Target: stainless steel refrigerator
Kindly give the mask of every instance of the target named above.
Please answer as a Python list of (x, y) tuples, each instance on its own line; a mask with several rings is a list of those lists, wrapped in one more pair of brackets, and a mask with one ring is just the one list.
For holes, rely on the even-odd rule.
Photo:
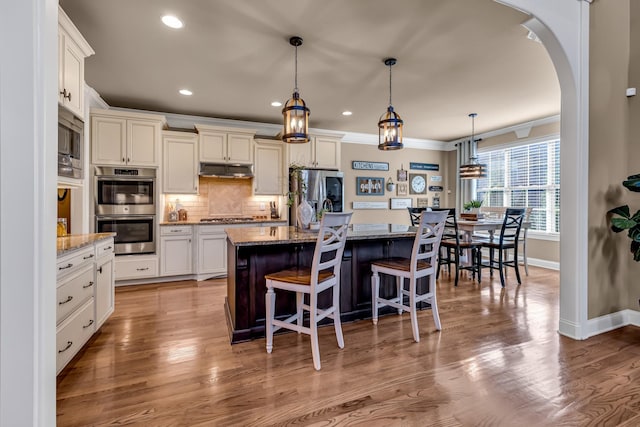
[[(290, 207), (289, 218), (289, 225), (297, 225), (297, 207), (304, 197), (314, 210), (314, 216), (321, 210), (332, 212), (344, 212), (344, 176), (343, 172), (332, 170), (306, 169), (301, 169), (296, 173), (292, 174), (290, 169), (289, 177), (290, 193), (292, 196), (293, 202)], [(297, 175), (300, 179), (295, 179)]]

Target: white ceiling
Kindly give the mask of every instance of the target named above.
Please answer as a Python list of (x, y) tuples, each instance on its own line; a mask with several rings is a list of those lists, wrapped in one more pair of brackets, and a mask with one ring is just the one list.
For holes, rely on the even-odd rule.
[[(300, 35), (305, 41), (298, 49), (298, 75), (300, 94), (311, 110), (311, 128), (377, 134), (377, 121), (388, 105), (389, 72), (382, 59), (393, 56), (399, 61), (393, 68), (393, 105), (405, 122), (405, 137), (447, 141), (471, 134), (470, 112), (477, 112), (476, 134), (560, 113), (560, 90), (554, 68), (543, 45), (527, 39), (527, 30), (520, 25), (528, 16), (490, 0), (180, 0), (59, 0), (62, 7), (97, 53), (86, 60), (85, 80), (112, 106), (272, 123), (281, 123), (281, 108), (270, 107), (271, 100), (286, 101), (292, 94), (294, 79), (294, 49), (288, 42), (290, 36)], [(166, 14), (175, 14), (186, 24), (179, 31), (162, 25), (160, 18)], [(177, 94), (182, 87), (195, 92), (190, 98)], [(349, 118), (340, 114), (346, 109), (354, 112)]]

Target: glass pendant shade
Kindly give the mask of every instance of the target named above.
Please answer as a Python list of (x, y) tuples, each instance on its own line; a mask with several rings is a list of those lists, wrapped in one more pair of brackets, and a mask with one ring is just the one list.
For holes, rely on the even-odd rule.
[(378, 148), (381, 150), (394, 150), (403, 148), (402, 135), (403, 122), (399, 115), (394, 110), (392, 106), (389, 106), (386, 113), (381, 116), (378, 123), (379, 131), (379, 143)]
[(302, 45), (303, 41), (301, 37), (295, 36), (289, 39), (290, 44), (295, 47), (295, 83), (292, 97), (286, 102), (282, 110), (283, 116), (283, 131), (281, 137), (282, 141), (286, 143), (305, 143), (309, 141), (309, 117), (310, 111), (303, 99), (299, 96), (297, 81), (297, 48)]
[(296, 91), (290, 99), (286, 102), (282, 111), (283, 113), (284, 131), (282, 136), (282, 140), (287, 143), (305, 143), (309, 141), (309, 136), (308, 127), (310, 110), (306, 106), (304, 100), (300, 98), (299, 93)]
[(475, 131), (474, 122), (477, 113), (472, 113), (468, 115), (472, 120), (472, 132), (470, 142), (470, 154), (469, 163), (460, 166), (459, 173), (461, 179), (472, 179), (485, 178), (488, 176), (487, 169), (487, 165), (478, 163), (476, 155), (477, 149), (477, 142), (475, 138), (474, 131)]
[(389, 105), (386, 112), (381, 116), (378, 123), (379, 133), (379, 142), (378, 149), (383, 150), (395, 150), (403, 148), (402, 135), (403, 122), (399, 115), (394, 110), (392, 103), (392, 88), (391, 84), (392, 80), (391, 71), (391, 67), (396, 64), (397, 60), (394, 58), (388, 58), (383, 61), (389, 68)]

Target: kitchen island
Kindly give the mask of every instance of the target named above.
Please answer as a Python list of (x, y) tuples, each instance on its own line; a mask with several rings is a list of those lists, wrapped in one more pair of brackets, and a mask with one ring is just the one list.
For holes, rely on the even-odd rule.
[[(275, 226), (271, 227), (248, 227), (227, 229), (227, 298), (225, 304), (230, 338), (233, 343), (264, 337), (265, 303), (265, 275), (296, 266), (311, 266), (318, 231), (299, 230), (295, 227)], [(341, 267), (341, 285), (340, 306), (342, 322), (371, 318), (371, 273), (370, 264), (371, 260), (397, 256), (410, 257), (416, 228), (405, 225), (383, 224), (351, 224), (349, 230)], [(283, 318), (295, 312), (295, 294), (283, 292), (276, 300), (276, 317)], [(395, 279), (382, 275), (381, 280), (381, 290), (383, 298), (395, 295)], [(332, 296), (328, 293), (320, 295), (320, 307)], [(420, 279), (419, 288), (428, 286), (427, 279)], [(389, 307), (385, 307), (380, 314), (396, 312)]]

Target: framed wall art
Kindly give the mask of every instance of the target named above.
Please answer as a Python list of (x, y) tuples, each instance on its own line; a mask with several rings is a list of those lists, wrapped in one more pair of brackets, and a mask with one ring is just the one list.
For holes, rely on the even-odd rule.
[(400, 196), (404, 196), (408, 195), (408, 183), (406, 182), (398, 182), (396, 185), (397, 195)]
[(403, 181), (407, 181), (407, 171), (405, 170), (401, 167), (401, 169), (397, 170), (397, 181), (401, 182)]
[(427, 194), (427, 187), (426, 174), (409, 174), (410, 194)]
[(381, 177), (356, 177), (356, 195), (384, 195), (385, 189), (385, 179)]

